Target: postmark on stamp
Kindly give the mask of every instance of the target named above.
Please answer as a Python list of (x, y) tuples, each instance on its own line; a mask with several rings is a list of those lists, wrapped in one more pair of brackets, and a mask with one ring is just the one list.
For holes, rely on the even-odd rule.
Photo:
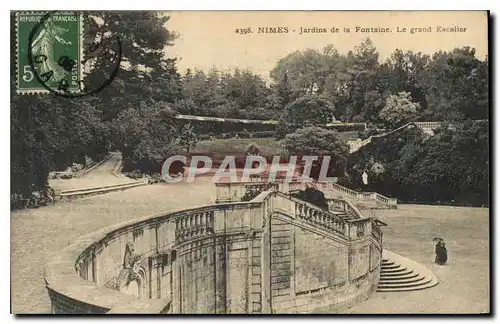
[(81, 15), (75, 12), (59, 12), (49, 15), (45, 12), (18, 12), (16, 16), (17, 58), (17, 92), (22, 93), (47, 93), (51, 91), (47, 88), (56, 89), (63, 89), (67, 92), (80, 92), (79, 82), (83, 77), (82, 67), (80, 63), (82, 59), (83, 33), (82, 29), (83, 25)]

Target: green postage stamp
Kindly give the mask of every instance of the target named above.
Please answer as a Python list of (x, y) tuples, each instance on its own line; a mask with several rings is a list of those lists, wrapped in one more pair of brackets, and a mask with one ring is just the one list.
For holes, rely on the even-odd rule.
[(53, 13), (41, 12), (17, 12), (16, 19), (17, 54), (16, 62), (17, 66), (17, 93), (48, 93), (51, 89), (69, 92), (79, 92), (79, 82), (82, 78), (82, 60), (83, 34), (82, 29), (83, 25), (81, 14), (74, 12), (57, 12)]

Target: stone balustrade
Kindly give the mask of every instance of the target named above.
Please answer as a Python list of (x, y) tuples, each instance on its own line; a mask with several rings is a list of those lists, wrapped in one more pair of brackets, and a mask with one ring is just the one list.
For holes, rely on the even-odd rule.
[(297, 178), (296, 181), (289, 182), (283, 181), (269, 182), (265, 179), (260, 178), (260, 182), (255, 178), (250, 182), (224, 182), (216, 183), (217, 191), (216, 202), (228, 202), (249, 201), (260, 192), (267, 190), (278, 190), (286, 193), (297, 190), (304, 190), (308, 182), (313, 184), (317, 189), (336, 192), (350, 199), (358, 201), (377, 201), (380, 205), (392, 208), (397, 208), (397, 199), (387, 197), (375, 192), (359, 192), (345, 187), (333, 182), (319, 182), (309, 178), (306, 183)]

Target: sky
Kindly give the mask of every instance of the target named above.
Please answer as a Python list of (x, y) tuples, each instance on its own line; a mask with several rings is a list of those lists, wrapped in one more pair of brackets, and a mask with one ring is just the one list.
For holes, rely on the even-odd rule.
[[(439, 50), (451, 50), (456, 47), (468, 46), (476, 48), (476, 57), (484, 60), (488, 51), (488, 38), (487, 13), (483, 11), (381, 11), (377, 12), (355, 11), (245, 11), (186, 11), (164, 13), (171, 17), (165, 27), (180, 34), (173, 47), (166, 47), (167, 57), (177, 57), (179, 72), (184, 73), (187, 68), (199, 68), (205, 70), (215, 67), (221, 69), (247, 68), (269, 80), (269, 73), (279, 59), (294, 51), (309, 48), (321, 49), (328, 44), (332, 44), (340, 53), (346, 53), (368, 37), (372, 40), (380, 55), (379, 59), (384, 61), (396, 48), (431, 54)], [(288, 33), (259, 33), (259, 27), (276, 27), (288, 28)], [(378, 33), (356, 32), (356, 26), (364, 29), (381, 27), (387, 28), (392, 32)], [(316, 28), (326, 28), (326, 33), (300, 33), (302, 28)], [(245, 29), (249, 27), (253, 30), (251, 34), (236, 33), (236, 29)], [(420, 32), (411, 33), (411, 28), (421, 28)], [(454, 32), (449, 28), (459, 27), (462, 31)], [(438, 31), (438, 27), (447, 28), (451, 31)], [(349, 28), (350, 33), (344, 32), (344, 28)]]

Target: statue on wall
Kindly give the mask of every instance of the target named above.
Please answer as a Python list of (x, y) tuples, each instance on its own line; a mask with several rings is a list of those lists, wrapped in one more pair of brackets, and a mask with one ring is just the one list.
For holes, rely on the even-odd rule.
[(119, 277), (122, 277), (123, 272), (125, 286), (129, 284), (133, 280), (137, 279), (140, 267), (140, 256), (135, 253), (135, 249), (133, 243), (129, 242), (126, 246), (123, 265), (123, 269)]
[(122, 269), (117, 277), (112, 277), (105, 285), (106, 287), (117, 290), (121, 290), (129, 285), (134, 280), (140, 279), (140, 272), (141, 267), (140, 262), (141, 256), (135, 253), (135, 249), (133, 243), (130, 242), (126, 244), (125, 253), (122, 265)]

